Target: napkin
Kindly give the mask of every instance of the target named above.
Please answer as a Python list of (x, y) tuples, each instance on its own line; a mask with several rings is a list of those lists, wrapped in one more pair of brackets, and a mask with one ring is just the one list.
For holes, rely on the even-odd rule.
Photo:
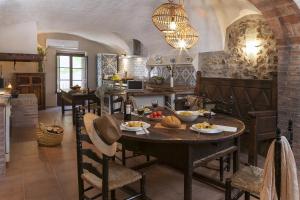
[(237, 127), (233, 127), (220, 125), (216, 125), (217, 129), (219, 129), (223, 131), (230, 132), (236, 132), (237, 131)]
[(136, 135), (140, 135), (147, 134), (144, 130), (139, 130), (141, 131), (137, 131), (136, 134)]

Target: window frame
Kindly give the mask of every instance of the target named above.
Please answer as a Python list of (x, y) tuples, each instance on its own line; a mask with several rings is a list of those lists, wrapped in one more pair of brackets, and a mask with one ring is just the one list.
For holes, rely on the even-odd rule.
[[(88, 56), (85, 55), (85, 53), (67, 53), (57, 52), (56, 55), (56, 78), (55, 91), (56, 93), (60, 93), (61, 92), (60, 90), (62, 89), (58, 88), (58, 82), (61, 80), (58, 80), (58, 75), (60, 67), (61, 68), (69, 68), (70, 72), (69, 76), (70, 83), (70, 87), (72, 86), (73, 80), (73, 69), (84, 69), (82, 68), (73, 68), (73, 57), (85, 57), (85, 60), (86, 62), (84, 71), (85, 75), (86, 82), (85, 87), (88, 88)], [(58, 66), (58, 57), (60, 56), (69, 56), (70, 58), (69, 63), (69, 67), (62, 67)]]

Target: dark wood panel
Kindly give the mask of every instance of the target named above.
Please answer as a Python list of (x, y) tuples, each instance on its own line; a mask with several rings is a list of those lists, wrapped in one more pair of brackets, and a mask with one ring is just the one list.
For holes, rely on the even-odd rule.
[(42, 57), (40, 55), (36, 54), (25, 54), (9, 53), (0, 53), (0, 61), (10, 61), (27, 62), (38, 62), (42, 61)]
[(205, 93), (206, 96), (213, 101), (229, 102), (230, 98), (233, 97), (234, 104), (233, 113), (234, 116), (244, 121), (248, 121), (248, 112), (253, 111), (273, 110), (277, 110), (277, 77), (274, 73), (273, 80), (260, 80), (240, 79), (218, 78), (212, 78), (202, 77), (201, 72), (197, 71), (197, 82), (195, 90), (195, 94), (201, 95)]
[(244, 122), (246, 126), (246, 132), (248, 133), (243, 136), (241, 141), (242, 143), (241, 147), (243, 151), (248, 151), (248, 162), (253, 165), (257, 165), (257, 157), (258, 153), (264, 156), (269, 146), (271, 140), (275, 138), (275, 133), (277, 125), (277, 74), (273, 74), (273, 80), (259, 80), (239, 79), (201, 77), (201, 72), (197, 72), (197, 82), (195, 90), (195, 94), (200, 95), (204, 94), (213, 101), (229, 103), (232, 96), (233, 104), (233, 110), (232, 115), (238, 118)]
[(43, 73), (16, 73), (14, 74), (15, 78), (15, 89), (19, 91), (22, 94), (34, 93), (36, 96), (38, 100), (38, 106), (39, 110), (44, 109), (45, 109), (45, 74)]

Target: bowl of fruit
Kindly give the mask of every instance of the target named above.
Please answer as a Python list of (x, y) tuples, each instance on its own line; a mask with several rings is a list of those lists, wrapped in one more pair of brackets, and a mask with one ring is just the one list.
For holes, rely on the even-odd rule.
[(161, 111), (157, 111), (153, 112), (150, 114), (146, 116), (146, 118), (154, 121), (159, 121), (165, 117), (162, 113)]

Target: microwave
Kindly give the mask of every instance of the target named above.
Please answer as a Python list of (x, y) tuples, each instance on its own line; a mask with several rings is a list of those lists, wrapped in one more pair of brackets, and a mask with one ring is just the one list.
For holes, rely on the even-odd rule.
[(128, 80), (127, 83), (127, 91), (132, 92), (143, 92), (144, 90), (144, 81), (142, 80)]

